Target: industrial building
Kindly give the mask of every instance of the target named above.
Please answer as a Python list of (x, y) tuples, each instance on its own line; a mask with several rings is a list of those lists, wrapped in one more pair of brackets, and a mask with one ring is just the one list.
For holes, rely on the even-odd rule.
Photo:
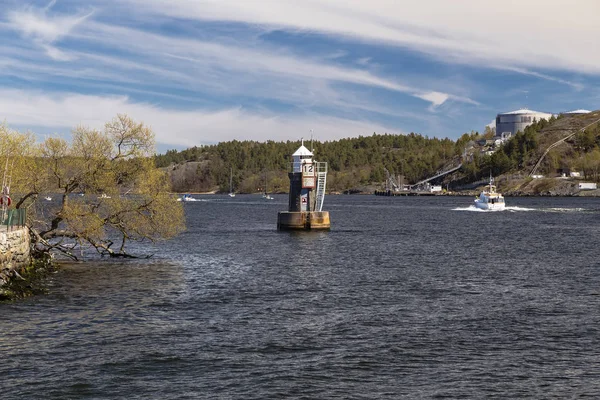
[(525, 109), (526, 108), (513, 111), (497, 114), (496, 121), (496, 138), (505, 140), (519, 132), (523, 132), (526, 127), (534, 122), (543, 119), (549, 120), (553, 114)]

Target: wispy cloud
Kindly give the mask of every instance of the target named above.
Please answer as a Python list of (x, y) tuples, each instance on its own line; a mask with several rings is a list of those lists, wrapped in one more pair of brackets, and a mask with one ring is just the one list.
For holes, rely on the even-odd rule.
[(582, 0), (565, 7), (564, 3), (532, 0), (513, 6), (509, 3), (472, 0), (432, 0), (407, 3), (384, 0), (333, 0), (323, 1), (263, 0), (259, 2), (228, 0), (181, 0), (167, 4), (160, 0), (127, 0), (128, 2), (163, 15), (189, 19), (216, 21), (230, 21), (249, 24), (318, 32), (405, 47), (448, 61), (460, 63), (482, 63), (489, 67), (500, 64), (518, 67), (568, 70), (600, 74), (600, 53), (593, 51), (597, 28), (598, 4), (596, 0)]
[(74, 30), (76, 26), (80, 24), (92, 15), (92, 11), (85, 14), (69, 15), (55, 15), (51, 13), (52, 7), (56, 4), (56, 0), (52, 0), (46, 7), (40, 8), (36, 8), (32, 6), (27, 6), (21, 9), (8, 12), (7, 17), (9, 26), (14, 30), (19, 32), (25, 37), (32, 40), (44, 50), (48, 56), (55, 60), (62, 61), (68, 61), (73, 58), (55, 46), (55, 44)]
[(66, 93), (50, 95), (35, 91), (7, 90), (0, 90), (0, 108), (3, 118), (13, 126), (38, 126), (52, 128), (64, 132), (80, 124), (100, 129), (105, 122), (111, 119), (118, 113), (126, 113), (135, 119), (149, 124), (155, 130), (157, 142), (170, 145), (189, 146), (232, 140), (293, 140), (306, 135), (312, 128), (319, 140), (330, 140), (380, 132), (401, 133), (399, 129), (394, 129), (369, 121), (338, 118), (312, 113), (293, 115), (252, 112), (239, 107), (214, 110), (197, 109), (185, 111), (160, 107), (152, 104), (135, 102), (124, 96), (95, 96)]
[(550, 81), (559, 83), (570, 86), (576, 90), (580, 91), (584, 89), (584, 85), (578, 82), (574, 82), (549, 75), (529, 70), (525, 68), (513, 67), (507, 66), (505, 67), (499, 66), (496, 68), (516, 72), (522, 74), (536, 77), (542, 79)]
[[(586, 39), (599, 31), (594, 19), (587, 12), (566, 32), (551, 22), (558, 14), (566, 21), (585, 10), (584, 0), (567, 9), (535, 0), (520, 5), (518, 16), (506, 10), (504, 5), (468, 0), (453, 2), (426, 0), (408, 5), (388, 0), (263, 0), (259, 1), (209, 0), (181, 0), (167, 3), (157, 0), (88, 0), (83, 9), (80, 0), (51, 1), (46, 7), (23, 5), (21, 0), (4, 0), (9, 3), (0, 15), (0, 79), (6, 95), (23, 96), (40, 109), (29, 107), (19, 99), (14, 106), (3, 100), (0, 119), (39, 126), (72, 126), (82, 120), (102, 123), (118, 112), (129, 112), (163, 130), (178, 133), (164, 136), (164, 140), (184, 144), (247, 137), (249, 123), (256, 123), (256, 138), (280, 137), (287, 124), (301, 131), (315, 119), (331, 138), (400, 127), (431, 135), (452, 137), (483, 125), (498, 111), (513, 107), (511, 89), (528, 87), (530, 103), (539, 109), (562, 110), (596, 85), (600, 76), (600, 56), (588, 50), (594, 46)], [(518, 29), (490, 29), (489, 15), (494, 15), (494, 23), (524, 24)], [(202, 135), (190, 135), (196, 118), (205, 122)], [(12, 87), (23, 91), (10, 93)]]
[[(337, 82), (374, 87), (401, 93), (430, 102), (433, 108), (450, 99), (454, 101), (477, 104), (471, 99), (402, 83), (396, 80), (376, 75), (365, 69), (343, 67), (334, 63), (337, 57), (311, 58), (298, 56), (284, 49), (265, 46), (259, 48), (238, 46), (234, 44), (166, 36), (130, 28), (99, 23), (89, 20), (80, 28), (78, 33), (72, 33), (72, 38), (84, 43), (92, 43), (124, 53), (136, 60), (131, 62), (121, 57), (115, 62), (110, 56), (94, 55), (88, 56), (113, 65), (116, 69), (154, 70), (160, 78), (179, 76), (175, 81), (189, 85), (211, 87), (223, 93), (229, 93), (247, 89), (254, 82), (274, 82), (265, 86), (272, 88), (279, 82), (286, 86), (287, 81), (304, 81), (297, 86), (303, 87), (312, 86), (319, 80), (332, 83)], [(40, 32), (39, 37), (51, 43), (72, 30), (82, 19), (88, 18), (89, 14), (82, 17), (71, 17), (70, 23), (60, 31), (55, 23), (39, 24), (30, 24), (26, 31)], [(71, 57), (81, 57), (82, 53), (71, 51), (68, 55), (53, 46), (44, 43), (47, 53), (56, 60), (65, 60)], [(42, 12), (29, 10), (24, 14), (30, 19)], [(19, 13), (13, 13), (11, 20), (17, 21)], [(95, 69), (91, 66), (85, 70), (88, 74)], [(436, 93), (435, 97), (423, 93)], [(289, 93), (289, 89), (284, 88), (282, 92)], [(106, 71), (97, 71), (104, 75)]]

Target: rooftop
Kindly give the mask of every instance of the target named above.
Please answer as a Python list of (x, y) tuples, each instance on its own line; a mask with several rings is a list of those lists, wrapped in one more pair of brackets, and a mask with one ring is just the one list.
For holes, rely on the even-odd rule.
[(503, 115), (526, 114), (552, 114), (550, 113), (542, 112), (526, 109), (528, 108), (521, 108), (523, 109), (515, 110), (515, 111), (499, 113), (499, 115)]
[(296, 151), (292, 156), (313, 156), (313, 153), (311, 152), (302, 144)]
[(564, 114), (586, 114), (591, 112), (590, 110), (580, 109), (576, 110), (570, 111), (567, 112), (564, 112)]

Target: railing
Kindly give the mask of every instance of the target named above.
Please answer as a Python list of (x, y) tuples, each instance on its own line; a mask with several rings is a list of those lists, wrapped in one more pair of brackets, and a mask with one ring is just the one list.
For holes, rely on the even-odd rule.
[(7, 227), (7, 230), (11, 229), (15, 227), (22, 227), (26, 225), (27, 217), (27, 209), (6, 209), (8, 210), (3, 210), (2, 215), (2, 225)]
[[(316, 205), (315, 210), (320, 212), (322, 211), (325, 194), (327, 169), (326, 165), (325, 166), (324, 172), (320, 171), (317, 172), (317, 186), (316, 201)], [(319, 163), (321, 164), (327, 164), (325, 163)]]

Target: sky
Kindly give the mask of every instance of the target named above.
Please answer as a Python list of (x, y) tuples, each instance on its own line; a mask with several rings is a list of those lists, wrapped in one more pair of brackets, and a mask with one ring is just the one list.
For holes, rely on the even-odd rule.
[(72, 127), (83, 125), (99, 129), (120, 112), (153, 127), (159, 149), (184, 148), (233, 140), (281, 141), (313, 138), (324, 141), (382, 133), (403, 134), (413, 132), (432, 137), (456, 139), (465, 132), (485, 130), (498, 113), (522, 108), (555, 113), (582, 108), (592, 110), (600, 108), (600, 53), (598, 49), (600, 1), (508, 0), (494, 2), (477, 0), (211, 0), (58, 0), (52, 1), (0, 0), (0, 120), (16, 129), (69, 138)]

